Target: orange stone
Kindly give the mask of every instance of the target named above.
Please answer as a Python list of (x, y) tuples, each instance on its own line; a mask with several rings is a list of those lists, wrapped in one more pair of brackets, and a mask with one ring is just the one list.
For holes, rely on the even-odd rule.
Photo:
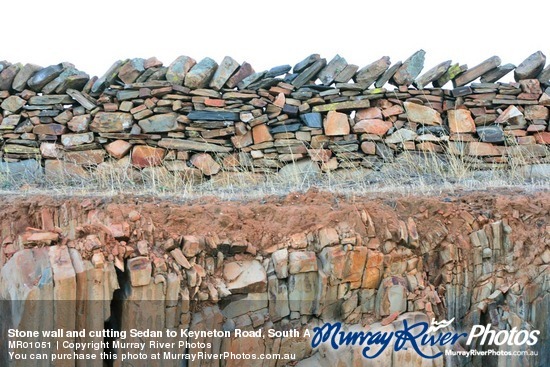
[(525, 118), (528, 120), (535, 120), (539, 119), (542, 120), (548, 120), (550, 113), (548, 108), (544, 106), (536, 105), (532, 105), (530, 106), (526, 106), (525, 109)]
[(382, 119), (383, 117), (381, 109), (377, 107), (371, 107), (369, 108), (357, 110), (355, 117), (356, 122), (357, 121), (369, 119)]
[(470, 111), (462, 109), (455, 110), (448, 110), (447, 113), (449, 124), (449, 126), (451, 133), (472, 133), (476, 131), (475, 123), (471, 115)]
[(274, 105), (279, 107), (282, 108), (283, 108), (286, 102), (286, 99), (284, 94), (283, 93), (279, 93), (275, 100), (273, 102)]
[(423, 142), (416, 144), (416, 149), (420, 151), (439, 152), (443, 152), (443, 148), (439, 145), (436, 144), (432, 142), (426, 141), (427, 142)]
[(386, 118), (391, 117), (389, 116), (394, 116), (402, 114), (404, 111), (404, 109), (399, 105), (393, 105), (393, 106), (382, 111), (383, 116)]
[(329, 111), (326, 118), (324, 124), (325, 135), (330, 136), (337, 136), (348, 135), (350, 132), (350, 126), (348, 121), (348, 117), (346, 114), (334, 111)]
[(486, 156), (497, 156), (502, 155), (498, 148), (493, 145), (489, 143), (479, 142), (469, 142), (467, 148), (467, 154), (473, 156), (477, 156), (481, 157)]
[(375, 155), (376, 153), (376, 144), (373, 142), (369, 141), (365, 141), (361, 143), (361, 147), (360, 147), (363, 152), (364, 153), (370, 155)]
[(149, 146), (143, 145), (138, 145), (133, 148), (131, 157), (132, 163), (135, 167), (142, 168), (161, 165), (166, 151), (162, 148), (157, 148)]
[(427, 125), (442, 125), (442, 120), (440, 114), (435, 110), (429, 107), (428, 107), (410, 102), (404, 102), (405, 110), (406, 110), (409, 121)]
[(261, 125), (257, 125), (252, 128), (252, 133), (254, 144), (260, 144), (260, 143), (273, 141), (273, 138), (270, 132), (269, 133), (269, 128), (264, 124), (259, 124)]
[(201, 171), (204, 175), (211, 176), (217, 174), (221, 170), (221, 166), (207, 153), (200, 153), (192, 156), (190, 162)]
[(130, 150), (132, 146), (131, 144), (124, 140), (117, 140), (105, 145), (105, 148), (108, 153), (113, 157), (117, 159), (119, 159), (125, 156)]
[(249, 131), (243, 135), (239, 135), (233, 136), (232, 135), (231, 140), (234, 146), (239, 149), (252, 145), (254, 142), (253, 143), (252, 133)]
[(226, 103), (225, 104), (225, 100), (219, 99), (206, 98), (204, 101), (205, 106), (214, 107), (225, 107)]
[(380, 136), (386, 135), (387, 131), (394, 125), (390, 121), (386, 121), (379, 119), (370, 119), (366, 120), (362, 120), (355, 124), (353, 128), (353, 133), (365, 133), (374, 134)]
[(537, 144), (546, 144), (546, 145), (550, 144), (550, 132), (541, 132), (534, 135), (536, 140)]

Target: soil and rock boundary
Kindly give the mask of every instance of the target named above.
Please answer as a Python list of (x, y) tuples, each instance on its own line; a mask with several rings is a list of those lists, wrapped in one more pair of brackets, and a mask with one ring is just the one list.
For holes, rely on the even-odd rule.
[[(0, 365), (5, 366), (50, 366), (49, 362), (8, 361), (5, 332), (10, 327), (90, 328), (197, 330), (301, 330), (332, 321), (340, 321), (350, 327), (395, 331), (406, 320), (456, 319), (451, 328), (468, 331), (473, 325), (490, 325), (495, 330), (540, 330), (539, 342), (528, 349), (539, 354), (514, 358), (473, 356), (468, 358), (444, 356), (431, 360), (422, 359), (412, 348), (395, 352), (389, 347), (374, 361), (381, 366), (546, 366), (550, 364), (549, 342), (550, 268), (550, 194), (546, 191), (496, 190), (425, 196), (376, 195), (347, 197), (315, 190), (246, 201), (224, 201), (210, 196), (188, 201), (130, 196), (92, 197), (4, 196), (0, 206), (1, 239), (0, 272), (1, 325)], [(210, 343), (208, 348), (188, 349), (207, 353), (236, 352), (295, 353), (294, 360), (246, 361), (246, 365), (269, 366), (349, 366), (366, 364), (360, 350), (346, 347), (336, 351), (325, 345), (312, 350), (309, 338), (225, 338), (219, 342), (207, 337), (197, 340)], [(133, 366), (179, 366), (181, 361), (133, 361)], [(65, 362), (66, 366), (103, 366), (103, 361)], [(217, 361), (188, 362), (194, 366), (215, 366)], [(426, 354), (437, 354), (438, 348), (423, 348)], [(243, 365), (243, 361), (226, 361), (226, 365)], [(457, 343), (455, 350), (472, 348)], [(75, 338), (79, 342), (92, 342), (90, 338)]]

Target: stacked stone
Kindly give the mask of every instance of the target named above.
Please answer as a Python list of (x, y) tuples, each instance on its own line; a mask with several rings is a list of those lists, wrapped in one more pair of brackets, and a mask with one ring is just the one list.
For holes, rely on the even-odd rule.
[[(2, 160), (8, 163), (37, 158), (43, 165), (48, 176), (57, 177), (61, 174), (86, 176), (89, 168), (112, 165), (139, 169), (162, 166), (169, 171), (199, 176), (211, 176), (223, 171), (276, 172), (286, 164), (307, 159), (317, 163), (323, 171), (364, 167), (377, 167), (405, 151), (424, 151), (465, 155), (467, 159), (479, 163), (506, 163), (510, 157), (520, 154), (528, 161), (545, 159), (550, 141), (549, 118), (550, 89), (550, 67), (544, 68), (546, 59), (541, 52), (533, 54), (518, 66), (502, 65), (498, 56), (491, 57), (473, 68), (445, 61), (422, 74), (425, 52), (420, 50), (404, 61), (391, 65), (389, 57), (385, 56), (362, 68), (348, 63), (338, 55), (329, 61), (314, 53), (293, 66), (282, 65), (257, 73), (247, 61), (241, 64), (226, 56), (220, 64), (209, 58), (197, 61), (187, 56), (180, 56), (167, 67), (155, 58), (118, 61), (100, 78), (91, 78), (67, 62), (43, 68), (33, 65), (0, 63), (0, 92)], [(504, 83), (497, 81), (513, 70), (516, 82)], [(451, 90), (440, 88), (450, 81), (454, 84)], [(388, 83), (397, 86), (395, 90), (384, 89)]]

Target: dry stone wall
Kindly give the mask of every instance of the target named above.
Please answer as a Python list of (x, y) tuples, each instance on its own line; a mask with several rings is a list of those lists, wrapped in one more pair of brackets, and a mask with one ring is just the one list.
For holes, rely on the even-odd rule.
[[(156, 58), (117, 61), (102, 77), (92, 77), (66, 62), (46, 67), (30, 64), (0, 62), (0, 127), (2, 170), (22, 167), (43, 168), (49, 177), (72, 176), (84, 177), (96, 168), (147, 169), (160, 166), (188, 177), (209, 177), (225, 171), (275, 172), (288, 163), (306, 159), (315, 162), (324, 171), (362, 167), (375, 168), (404, 152), (415, 151), (457, 154), (472, 163), (506, 165), (512, 157), (521, 156), (526, 163), (547, 160), (549, 143), (550, 67), (540, 50), (518, 65), (502, 64), (499, 57), (494, 56), (473, 67), (445, 61), (423, 73), (425, 51), (420, 50), (404, 61), (392, 64), (386, 55), (363, 68), (349, 63), (338, 55), (328, 60), (315, 53), (293, 66), (283, 65), (257, 72), (247, 61), (241, 64), (227, 56), (219, 64), (208, 57), (198, 61), (183, 55), (166, 66)], [(513, 71), (514, 82), (498, 81)], [(445, 89), (449, 81), (454, 88)]]
[[(105, 202), (101, 200), (66, 201), (38, 207), (31, 203), (25, 210), (3, 212), (2, 237), (0, 299), (20, 302), (8, 312), (0, 313), (3, 327), (88, 329), (116, 326), (122, 330), (168, 329), (173, 330), (244, 330), (305, 330), (325, 322), (340, 321), (357, 329), (397, 331), (404, 320), (413, 322), (456, 318), (454, 327), (467, 331), (474, 325), (489, 325), (496, 330), (541, 330), (540, 341), (534, 347), (540, 355), (498, 359), (476, 356), (468, 360), (446, 357), (424, 362), (412, 348), (394, 353), (390, 347), (376, 361), (377, 365), (484, 366), (545, 366), (549, 360), (548, 345), (550, 292), (550, 253), (547, 194), (529, 199), (467, 198), (462, 200), (419, 203), (417, 198), (397, 201), (393, 210), (386, 201), (370, 201), (334, 208), (336, 220), (301, 220), (282, 228), (270, 227), (271, 218), (282, 216), (303, 216), (312, 209), (303, 203), (320, 203), (318, 198), (306, 197), (295, 204), (284, 202), (228, 207), (199, 204), (193, 206), (154, 202), (150, 205)], [(235, 337), (189, 339), (188, 342), (212, 342), (212, 348), (188, 349), (207, 353), (232, 352), (296, 353), (297, 366), (362, 365), (360, 349), (344, 348), (336, 351), (325, 345), (313, 351), (308, 337), (246, 339)], [(133, 361), (133, 366), (173, 366), (180, 362), (166, 361)], [(290, 360), (257, 362), (256, 366), (285, 366)], [(28, 361), (13, 361), (5, 366), (31, 366)], [(211, 366), (217, 362), (204, 360), (189, 365)], [(229, 215), (237, 209), (242, 215), (224, 219), (222, 210)], [(439, 352), (436, 347), (423, 349), (426, 354)], [(102, 365), (89, 360), (87, 366)], [(265, 228), (261, 234), (254, 225)]]

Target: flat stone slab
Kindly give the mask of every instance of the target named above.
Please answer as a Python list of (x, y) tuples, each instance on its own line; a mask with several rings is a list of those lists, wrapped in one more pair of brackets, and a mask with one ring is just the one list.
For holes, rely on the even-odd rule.
[(526, 59), (515, 69), (514, 73), (514, 77), (516, 81), (525, 79), (529, 79), (536, 78), (543, 69), (546, 61), (546, 57), (541, 51), (537, 51), (531, 55)]
[(321, 128), (322, 126), (322, 117), (320, 113), (316, 112), (311, 112), (313, 113), (308, 113), (300, 115), (300, 119), (303, 121), (306, 126), (313, 128)]
[(33, 90), (39, 92), (47, 84), (53, 80), (62, 73), (64, 68), (63, 64), (58, 64), (56, 65), (52, 65), (42, 69), (38, 71), (28, 80), (27, 85)]
[(209, 143), (199, 142), (191, 140), (176, 139), (170, 138), (161, 139), (158, 144), (161, 147), (169, 149), (197, 151), (202, 152), (217, 152), (221, 153), (228, 152), (232, 151), (232, 148)]
[(314, 106), (312, 110), (314, 112), (326, 112), (331, 111), (348, 110), (352, 110), (357, 109), (366, 108), (370, 107), (370, 101), (366, 99), (364, 100), (350, 101), (340, 102), (322, 105)]
[(452, 61), (451, 60), (447, 60), (435, 66), (419, 77), (415, 80), (413, 84), (419, 89), (423, 89), (427, 85), (432, 82), (438, 79), (445, 74), (451, 65)]
[(392, 83), (397, 86), (401, 86), (402, 85), (407, 86), (411, 85), (422, 70), (424, 66), (425, 54), (425, 50), (419, 50), (409, 57), (403, 64), (395, 73), (391, 79)]
[(383, 57), (364, 67), (357, 72), (355, 76), (355, 81), (360, 84), (366, 89), (378, 79), (389, 67), (391, 63), (390, 61), (390, 57), (384, 55)]
[[(348, 65), (346, 61), (342, 56), (336, 55), (319, 74), (318, 77), (324, 85), (329, 85), (333, 83), (335, 79)], [(346, 82), (350, 80), (348, 79)]]
[(191, 120), (222, 121), (240, 121), (239, 112), (219, 111), (192, 111), (186, 116)]
[(226, 56), (222, 61), (214, 74), (210, 83), (210, 87), (215, 90), (220, 90), (225, 84), (232, 75), (239, 67), (239, 63), (231, 57)]
[(516, 66), (512, 64), (508, 64), (502, 65), (488, 72), (481, 76), (481, 79), (480, 79), (482, 83), (492, 83), (497, 81), (516, 68)]
[(491, 143), (499, 143), (504, 142), (504, 133), (501, 127), (497, 125), (491, 126), (478, 126), (476, 130), (479, 137), (482, 142)]
[(501, 59), (497, 56), (493, 56), (472, 68), (467, 70), (456, 77), (453, 81), (454, 87), (462, 86), (476, 79), (486, 73), (498, 67), (501, 63)]
[(174, 113), (170, 113), (166, 114), (155, 115), (150, 117), (139, 121), (138, 124), (142, 129), (143, 133), (148, 133), (167, 132), (176, 130), (178, 126), (177, 123), (177, 119), (178, 115)]

